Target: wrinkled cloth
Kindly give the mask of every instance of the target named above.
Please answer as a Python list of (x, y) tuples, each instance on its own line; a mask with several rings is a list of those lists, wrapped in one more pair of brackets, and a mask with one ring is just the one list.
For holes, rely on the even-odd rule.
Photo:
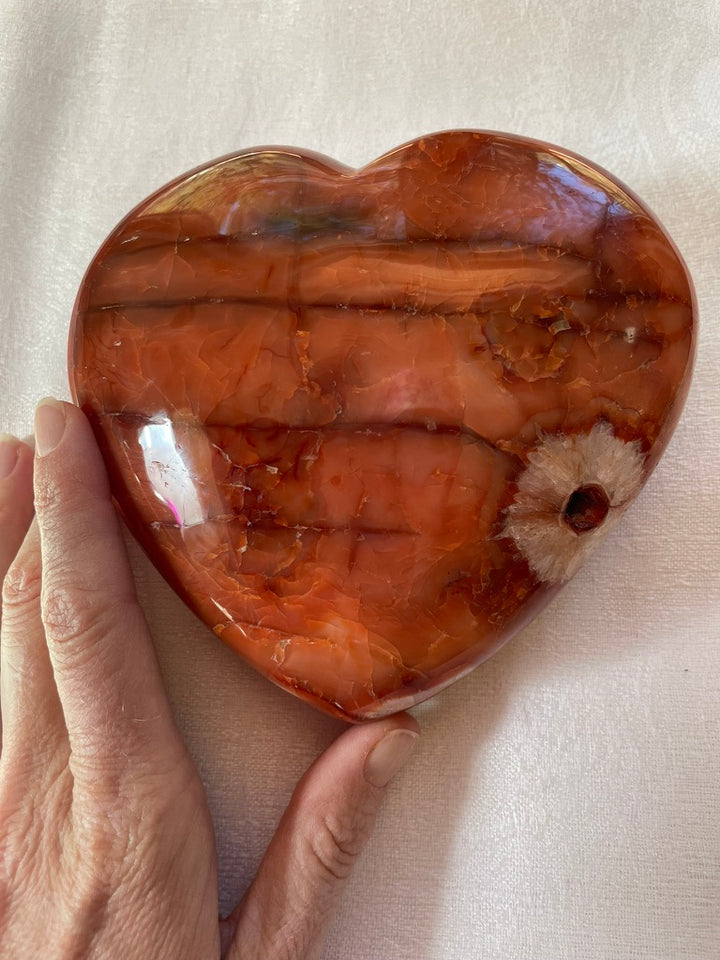
[[(80, 0), (40, 4), (0, 0), (0, 430), (28, 434), (35, 402), (47, 393), (68, 399), (66, 345), (73, 300), (85, 268), (106, 235), (129, 209), (166, 181), (212, 158), (253, 145), (280, 144), (307, 147), (357, 167), (418, 134), (456, 127), (495, 129), (548, 140), (600, 163), (639, 194), (668, 228), (694, 276), (702, 323), (694, 383), (679, 427), (656, 472), (615, 533), (544, 613), (489, 662), (415, 712), (425, 732), (411, 763), (393, 785), (374, 838), (349, 885), (323, 957), (368, 960), (560, 960), (564, 958), (716, 960), (720, 938), (720, 462), (720, 273), (716, 260), (720, 239), (720, 2), (656, 2), (650, 11), (613, 1), (559, 4), (544, 0), (375, 0), (354, 4), (249, 0)], [(178, 722), (203, 777), (216, 825), (223, 910), (230, 908), (249, 882), (299, 775), (343, 727), (261, 680), (188, 612), (132, 542), (127, 542)]]

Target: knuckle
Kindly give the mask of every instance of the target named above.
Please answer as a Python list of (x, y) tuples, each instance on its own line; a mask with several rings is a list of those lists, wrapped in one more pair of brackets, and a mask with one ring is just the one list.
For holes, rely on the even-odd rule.
[(85, 854), (83, 858), (85, 869), (92, 872), (97, 880), (107, 881), (119, 872), (124, 864), (131, 862), (138, 853), (138, 845), (145, 852), (144, 837), (138, 837), (138, 826), (129, 807), (120, 801), (119, 794), (112, 798), (106, 794), (99, 803), (95, 799), (89, 809), (82, 810), (82, 822), (78, 838)]
[(118, 619), (115, 602), (110, 598), (98, 596), (96, 588), (60, 581), (46, 587), (42, 593), (42, 618), (48, 641), (56, 646), (67, 649), (85, 647), (92, 645), (103, 638)]
[(17, 617), (24, 616), (25, 611), (39, 602), (42, 582), (40, 558), (18, 557), (11, 565), (3, 581), (2, 590), (3, 616), (6, 620), (8, 616)]
[(311, 860), (322, 875), (331, 881), (341, 881), (349, 876), (364, 844), (364, 832), (360, 827), (356, 817), (350, 816), (344, 817), (335, 813), (326, 813), (318, 821), (309, 838), (308, 852)]

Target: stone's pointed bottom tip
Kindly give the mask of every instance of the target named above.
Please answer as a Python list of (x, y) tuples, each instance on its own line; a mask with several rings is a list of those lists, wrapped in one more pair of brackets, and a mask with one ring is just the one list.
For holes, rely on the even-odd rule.
[(92, 262), (79, 293), (71, 328), (70, 371), (73, 396), (91, 418), (124, 517), (160, 570), (204, 621), (265, 676), (328, 713), (356, 722), (409, 708), (473, 669), (538, 612), (612, 530), (663, 452), (687, 393), (696, 337), (693, 292), (685, 266), (667, 234), (642, 202), (598, 167), (556, 147), (499, 134), (453, 131), (413, 140), (356, 172), (298, 150), (246, 151), (183, 176), (142, 203), (110, 235)]

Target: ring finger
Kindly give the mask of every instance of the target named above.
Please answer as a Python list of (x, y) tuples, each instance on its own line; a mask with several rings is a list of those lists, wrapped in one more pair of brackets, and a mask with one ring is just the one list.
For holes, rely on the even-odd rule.
[(0, 583), (4, 578), (22, 543), (33, 517), (33, 453), (30, 447), (11, 436), (0, 435)]
[[(14, 462), (10, 473), (0, 480), (0, 529), (2, 533), (0, 555), (0, 575), (3, 581), (2, 623), (0, 633), (0, 713), (2, 717), (2, 763), (25, 769), (45, 766), (51, 757), (58, 757), (58, 748), (66, 739), (64, 720), (48, 654), (40, 612), (41, 565), (40, 540), (37, 522), (33, 520), (33, 453), (29, 447), (14, 440)], [(0, 441), (0, 467), (7, 451), (3, 448), (11, 445), (8, 440)]]

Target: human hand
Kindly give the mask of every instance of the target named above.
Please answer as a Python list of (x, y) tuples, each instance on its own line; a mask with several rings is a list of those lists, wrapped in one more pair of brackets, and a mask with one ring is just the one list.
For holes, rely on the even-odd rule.
[[(104, 468), (87, 421), (75, 406), (53, 402), (41, 404), (36, 417), (36, 453), (13, 439), (0, 443), (0, 579), (4, 580), (0, 653), (0, 702), (3, 724), (0, 763), (0, 956), (7, 960), (41, 957), (47, 960), (211, 960), (298, 960), (317, 957), (344, 883), (369, 836), (387, 784), (408, 756), (419, 729), (412, 717), (401, 715), (345, 731), (313, 765), (298, 785), (252, 885), (228, 919), (218, 920), (217, 872), (213, 829), (201, 781), (175, 725), (163, 687), (149, 631), (139, 606)], [(33, 520), (33, 472), (36, 516)]]

